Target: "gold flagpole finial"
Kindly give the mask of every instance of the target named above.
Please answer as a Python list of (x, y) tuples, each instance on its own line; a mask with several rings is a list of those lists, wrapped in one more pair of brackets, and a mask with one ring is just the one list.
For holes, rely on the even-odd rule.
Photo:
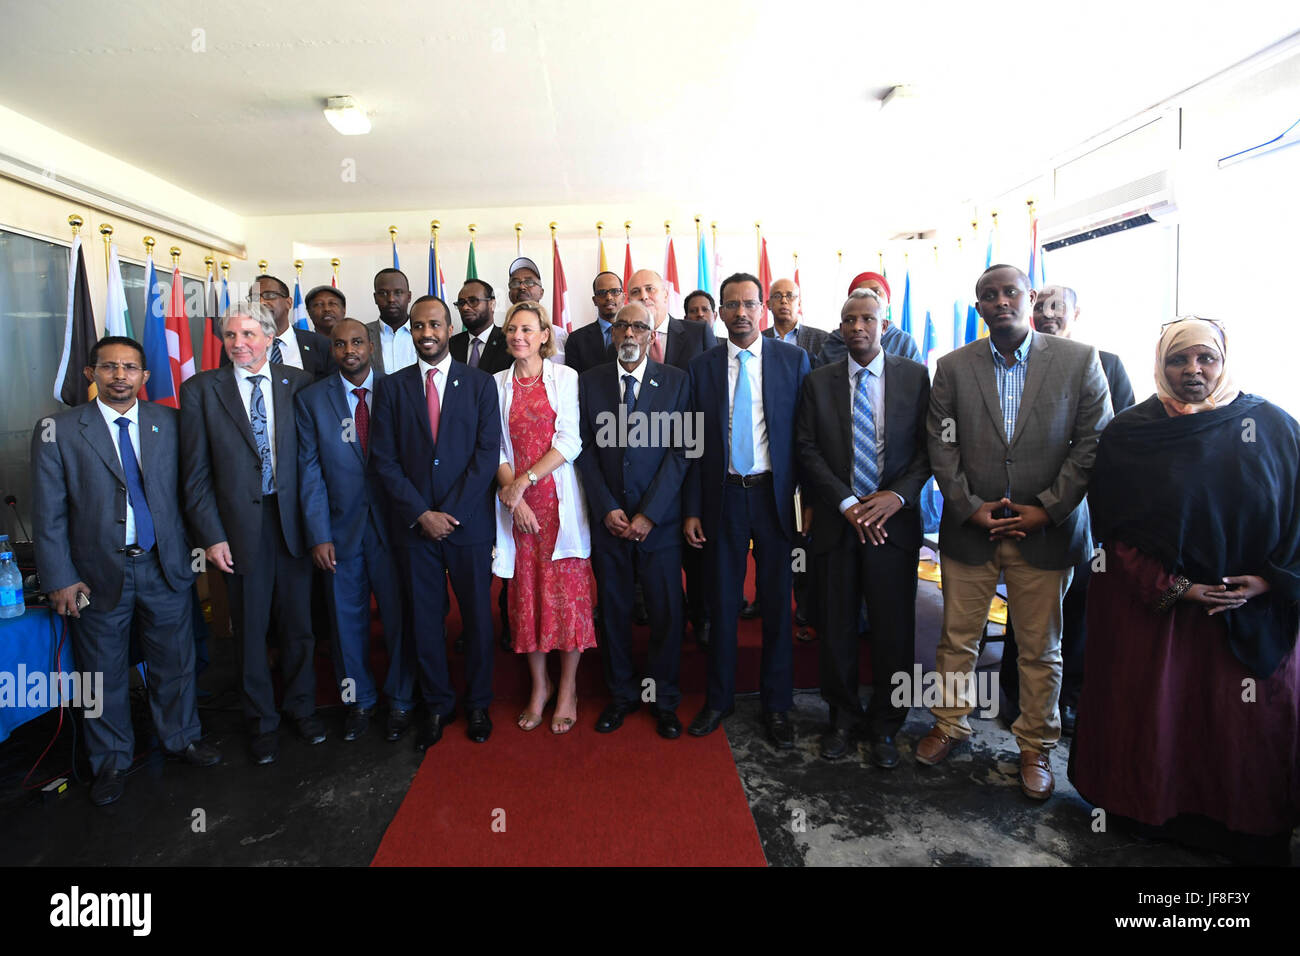
[(977, 233), (978, 229), (978, 221), (976, 218), (972, 218), (971, 223), (972, 231)]
[(842, 250), (836, 250), (837, 260), (837, 264), (842, 263), (842, 258), (843, 254)]
[(177, 246), (173, 246), (169, 248), (169, 253), (172, 259), (174, 268), (178, 267), (181, 254), (181, 249)]
[(1025, 201), (1030, 215), (1032, 218), (1036, 204), (1036, 200), (1032, 198)]
[(603, 231), (604, 225), (603, 221), (597, 221), (596, 225), (596, 229), (598, 234), (598, 239), (602, 238)]
[(341, 260), (336, 257), (335, 258), (331, 258), (330, 263), (334, 275), (337, 276), (339, 268), (341, 264)]
[(104, 240), (105, 246), (106, 268), (106, 275), (109, 275), (111, 280), (111, 255), (112, 237), (114, 230), (110, 224), (105, 223), (100, 226), (99, 231)]
[(798, 252), (794, 250), (793, 255), (794, 264), (796, 271), (798, 267)]
[(468, 225), (468, 230), (470, 234), (471, 238), (471, 243), (474, 239), (477, 228), (476, 224), (472, 223)]
[(110, 241), (115, 229), (112, 225), (105, 223), (100, 226), (99, 233), (104, 237), (106, 241)]
[(209, 277), (212, 277), (214, 273), (215, 261), (215, 257), (210, 254), (204, 257), (204, 261), (207, 273)]
[(666, 219), (664, 223), (666, 235), (671, 235), (671, 221)]
[(998, 216), (998, 212), (994, 210), (991, 214), (992, 221), (995, 229), (997, 225)]
[(84, 224), (84, 220), (78, 215), (74, 214), (69, 216), (67, 221), (72, 229), (75, 237), (78, 234), (80, 229)]
[(394, 225), (389, 225), (388, 230), (391, 241), (395, 243), (397, 234), (397, 227)]
[(516, 236), (516, 255), (518, 256), (522, 255), (522, 232), (523, 224), (517, 221), (514, 225)]
[(883, 251), (878, 251), (878, 270), (883, 274)]
[(259, 274), (266, 274), (269, 267), (269, 261), (266, 259), (259, 259), (258, 264)]
[(222, 261), (220, 266), (223, 278), (227, 280), (230, 267), (230, 261)]
[(557, 224), (554, 220), (549, 223), (549, 228), (551, 233), (551, 237), (554, 243), (555, 238), (555, 234), (557, 229)]
[(154, 237), (147, 235), (143, 237), (143, 244), (146, 249), (147, 256), (153, 255), (152, 254), (153, 249), (156, 244)]
[(431, 236), (436, 239), (438, 231), (440, 227), (440, 221), (434, 218), (430, 223)]
[(631, 222), (630, 220), (626, 220), (623, 225), (624, 225), (625, 233), (626, 238), (630, 241), (630, 232)]
[(304, 266), (304, 261), (300, 259), (293, 260), (293, 265), (295, 269), (296, 274), (300, 277), (302, 270)]

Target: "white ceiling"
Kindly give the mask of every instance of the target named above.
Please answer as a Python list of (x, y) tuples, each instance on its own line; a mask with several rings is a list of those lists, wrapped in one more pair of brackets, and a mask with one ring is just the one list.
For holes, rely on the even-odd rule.
[[(746, 2), (742, 0), (663, 0), (638, 6), (584, 0), (390, 3), (325, 0), (304, 4), (259, 0), (42, 3), (6, 3), (0, 74), (3, 105), (243, 215), (541, 205), (668, 202), (749, 216), (866, 209), (894, 229), (923, 228), (936, 209), (1018, 184), (1036, 173), (1047, 158), (1296, 31), (1300, 20), (1291, 4), (1236, 0), (1228, 17), (1220, 3), (1091, 2), (1060, 11), (1047, 2)], [(351, 94), (372, 114), (372, 134), (345, 139), (320, 114), (325, 96)], [(920, 97), (877, 112), (874, 96), (897, 83), (916, 85)], [(355, 160), (356, 183), (342, 181), (341, 163)], [(194, 52), (194, 30), (204, 30), (205, 52)]]

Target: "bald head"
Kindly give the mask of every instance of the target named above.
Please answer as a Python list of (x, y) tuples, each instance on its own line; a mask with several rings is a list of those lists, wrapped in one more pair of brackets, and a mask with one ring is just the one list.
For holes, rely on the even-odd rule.
[(651, 315), (651, 325), (657, 328), (668, 320), (668, 291), (660, 274), (653, 270), (639, 270), (631, 276), (626, 293), (627, 302), (640, 302)]
[(799, 299), (798, 290), (792, 279), (782, 278), (774, 281), (770, 288), (767, 306), (771, 310), (778, 334), (784, 335), (793, 329), (797, 322)]
[(1043, 288), (1034, 302), (1033, 312), (1034, 328), (1046, 334), (1071, 337), (1073, 325), (1079, 314), (1076, 293), (1068, 287), (1057, 285), (1050, 285)]

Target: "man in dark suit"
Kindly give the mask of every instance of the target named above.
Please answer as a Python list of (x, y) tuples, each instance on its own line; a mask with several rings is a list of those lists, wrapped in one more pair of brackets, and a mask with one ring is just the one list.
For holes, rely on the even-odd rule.
[[(925, 364), (914, 338), (886, 319), (882, 323), (881, 347), (887, 354), (896, 354), (920, 363)], [(849, 293), (859, 288), (869, 288), (876, 292), (888, 307), (890, 300), (890, 288), (884, 276), (874, 272), (863, 272), (853, 278), (848, 289)], [(846, 348), (840, 329), (835, 329), (829, 334), (815, 363), (819, 365), (831, 364), (844, 359)]]
[[(644, 590), (651, 631), (647, 671), (654, 683), (654, 706), (658, 733), (669, 740), (679, 738), (682, 727), (675, 713), (680, 697), (678, 678), (683, 621), (681, 577), (681, 485), (686, 472), (686, 429), (691, 426), (689, 380), (685, 372), (648, 359), (651, 328), (647, 311), (632, 302), (618, 312), (611, 331), (619, 362), (600, 364), (579, 377), (580, 418), (583, 450), (577, 461), (591, 520), (592, 561), (602, 613), (602, 652), (606, 680), (612, 699), (596, 723), (597, 733), (613, 732), (639, 705), (639, 688), (630, 652), (634, 575)], [(659, 421), (668, 422), (668, 429), (660, 430)]]
[(365, 733), (379, 696), (369, 666), (370, 634), (370, 596), (374, 593), (382, 619), (389, 663), (384, 689), (390, 704), (389, 739), (397, 740), (409, 725), (414, 701), (414, 674), (405, 653), (400, 589), (390, 549), (386, 501), (376, 478), (367, 472), (375, 383), (385, 377), (372, 369), (372, 346), (365, 326), (354, 319), (342, 319), (334, 325), (333, 356), (340, 372), (301, 391), (296, 398), (299, 466), (306, 536), (316, 568), (327, 574), (335, 669), (343, 700), (350, 707), (344, 730), (344, 741), (356, 740)]
[(794, 444), (795, 403), (790, 397), (798, 394), (810, 367), (806, 352), (786, 343), (761, 337), (758, 323), (765, 307), (757, 278), (741, 272), (726, 279), (721, 286), (721, 315), (729, 330), (729, 342), (697, 357), (690, 365), (693, 409), (703, 416), (703, 455), (692, 462), (686, 484), (684, 535), (691, 548), (705, 549), (712, 619), (707, 703), (689, 727), (694, 736), (712, 733), (733, 709), (737, 647), (737, 618), (742, 602), (746, 561), (751, 539), (754, 545), (758, 589), (769, 605), (763, 619), (761, 697), (768, 737), (781, 749), (794, 748), (794, 732), (788, 716), (793, 700), (791, 609), (791, 549), (795, 531), (794, 498), (796, 463)]
[(293, 402), (297, 393), (313, 382), (308, 372), (268, 361), (276, 327), (270, 312), (255, 299), (233, 305), (222, 321), (223, 344), (232, 365), (194, 375), (180, 388), (181, 446), (186, 512), (199, 544), (205, 548), (207, 562), (225, 574), (244, 712), (252, 727), (252, 755), (256, 764), (270, 764), (278, 758), (280, 721), (267, 654), (267, 635), (274, 621), (280, 644), (280, 663), (284, 681), (283, 706), (302, 738), (312, 745), (325, 741), (325, 725), (315, 714), (314, 638), (310, 626), (311, 562), (307, 554), (300, 511), (297, 434)]
[(148, 668), (149, 704), (162, 748), (196, 766), (219, 763), (220, 752), (201, 741), (195, 689), (195, 656), (191, 625), (193, 570), (180, 507), (178, 416), (173, 409), (136, 400), (149, 376), (142, 347), (132, 339), (109, 335), (91, 347), (84, 374), (98, 389), (96, 400), (40, 421), (34, 432), (31, 455), (36, 561), (53, 613), (71, 618), (73, 645), (82, 674), (103, 674), (101, 711), (83, 722), (94, 781), (90, 797), (97, 806), (112, 803), (122, 795), (123, 779), (135, 756), (130, 714), (128, 649), (134, 615), (139, 612), (141, 643)]
[(508, 349), (504, 333), (494, 322), (495, 299), (492, 287), (486, 281), (475, 279), (464, 283), (454, 304), (460, 315), (465, 330), (451, 336), (450, 353), (454, 360), (492, 375), (508, 367), (513, 361)]
[(879, 341), (883, 304), (872, 290), (855, 290), (841, 309), (841, 332), (849, 351), (845, 360), (816, 369), (804, 381), (795, 436), (803, 476), (804, 502), (814, 511), (809, 543), (825, 624), (820, 646), (821, 691), (830, 708), (829, 728), (820, 745), (823, 758), (838, 759), (848, 752), (852, 730), (860, 719), (858, 626), (861, 602), (865, 599), (872, 624), (871, 664), (873, 692), (866, 719), (872, 743), (873, 762), (890, 769), (899, 763), (894, 737), (906, 719), (908, 708), (891, 704), (893, 674), (910, 670), (914, 655), (916, 571), (922, 536), (918, 499), (929, 473), (925, 426), (930, 391), (927, 369), (907, 359), (882, 352)]
[[(274, 364), (281, 364), (305, 371), (318, 381), (335, 370), (330, 353), (330, 342), (324, 335), (290, 326), (292, 299), (286, 284), (277, 278), (265, 274), (257, 277), (251, 287), (250, 298), (259, 300), (272, 316), (275, 323), (276, 332), (267, 359)], [(223, 351), (221, 358), (221, 366), (230, 366), (230, 357)]]
[(597, 311), (597, 320), (575, 330), (570, 334), (566, 347), (565, 364), (580, 374), (593, 367), (615, 360), (612, 326), (618, 312), (625, 302), (621, 278), (615, 273), (606, 271), (598, 274), (594, 279), (592, 301)]
[(448, 609), (447, 578), (456, 594), (466, 640), (468, 737), (475, 742), (487, 741), (492, 727), (487, 710), (492, 698), (491, 555), (495, 539), (494, 483), (501, 450), (501, 430), (497, 388), (491, 376), (452, 359), (449, 350), (451, 319), (446, 304), (432, 296), (423, 296), (412, 306), (411, 327), (419, 362), (383, 379), (377, 384), (370, 465), (388, 495), (392, 542), (396, 551), (407, 610), (406, 629), (418, 660), (419, 681), (427, 710), (414, 743), (419, 752), (438, 742), (445, 726), (454, 719), (455, 695), (448, 673), (445, 628)]
[(416, 362), (416, 352), (409, 327), (409, 307), (411, 295), (407, 278), (401, 270), (389, 267), (376, 272), (373, 282), (373, 298), (379, 312), (379, 318), (366, 324), (372, 343), (373, 366), (379, 372), (389, 375)]
[(324, 336), (332, 343), (332, 332), (334, 324), (346, 317), (346, 299), (342, 291), (331, 285), (321, 285), (309, 290), (304, 299), (304, 304), (316, 332)]
[(927, 765), (943, 760), (956, 742), (970, 736), (974, 669), (992, 595), (1000, 575), (1005, 576), (1011, 614), (1019, 640), (1020, 715), (1011, 727), (1020, 748), (1020, 784), (1025, 796), (1046, 801), (1055, 787), (1048, 755), (1060, 739), (1061, 605), (1075, 565), (1089, 553), (1090, 541), (1086, 508), (1081, 508), (1101, 431), (1111, 418), (1109, 394), (1095, 348), (1060, 337), (1035, 334), (1030, 321), (1035, 294), (1018, 268), (998, 264), (985, 271), (976, 284), (976, 306), (991, 334), (943, 356), (937, 366), (927, 421), (929, 458), (944, 501), (940, 534), (945, 619), (935, 667), (943, 678), (943, 705), (932, 708), (937, 721), (916, 749), (916, 760)]

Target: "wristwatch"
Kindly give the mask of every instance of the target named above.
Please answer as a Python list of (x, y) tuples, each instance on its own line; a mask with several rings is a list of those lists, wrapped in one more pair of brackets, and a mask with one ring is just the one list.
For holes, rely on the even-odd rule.
[(536, 485), (540, 479), (532, 470), (528, 470), (526, 474), (532, 486)]

